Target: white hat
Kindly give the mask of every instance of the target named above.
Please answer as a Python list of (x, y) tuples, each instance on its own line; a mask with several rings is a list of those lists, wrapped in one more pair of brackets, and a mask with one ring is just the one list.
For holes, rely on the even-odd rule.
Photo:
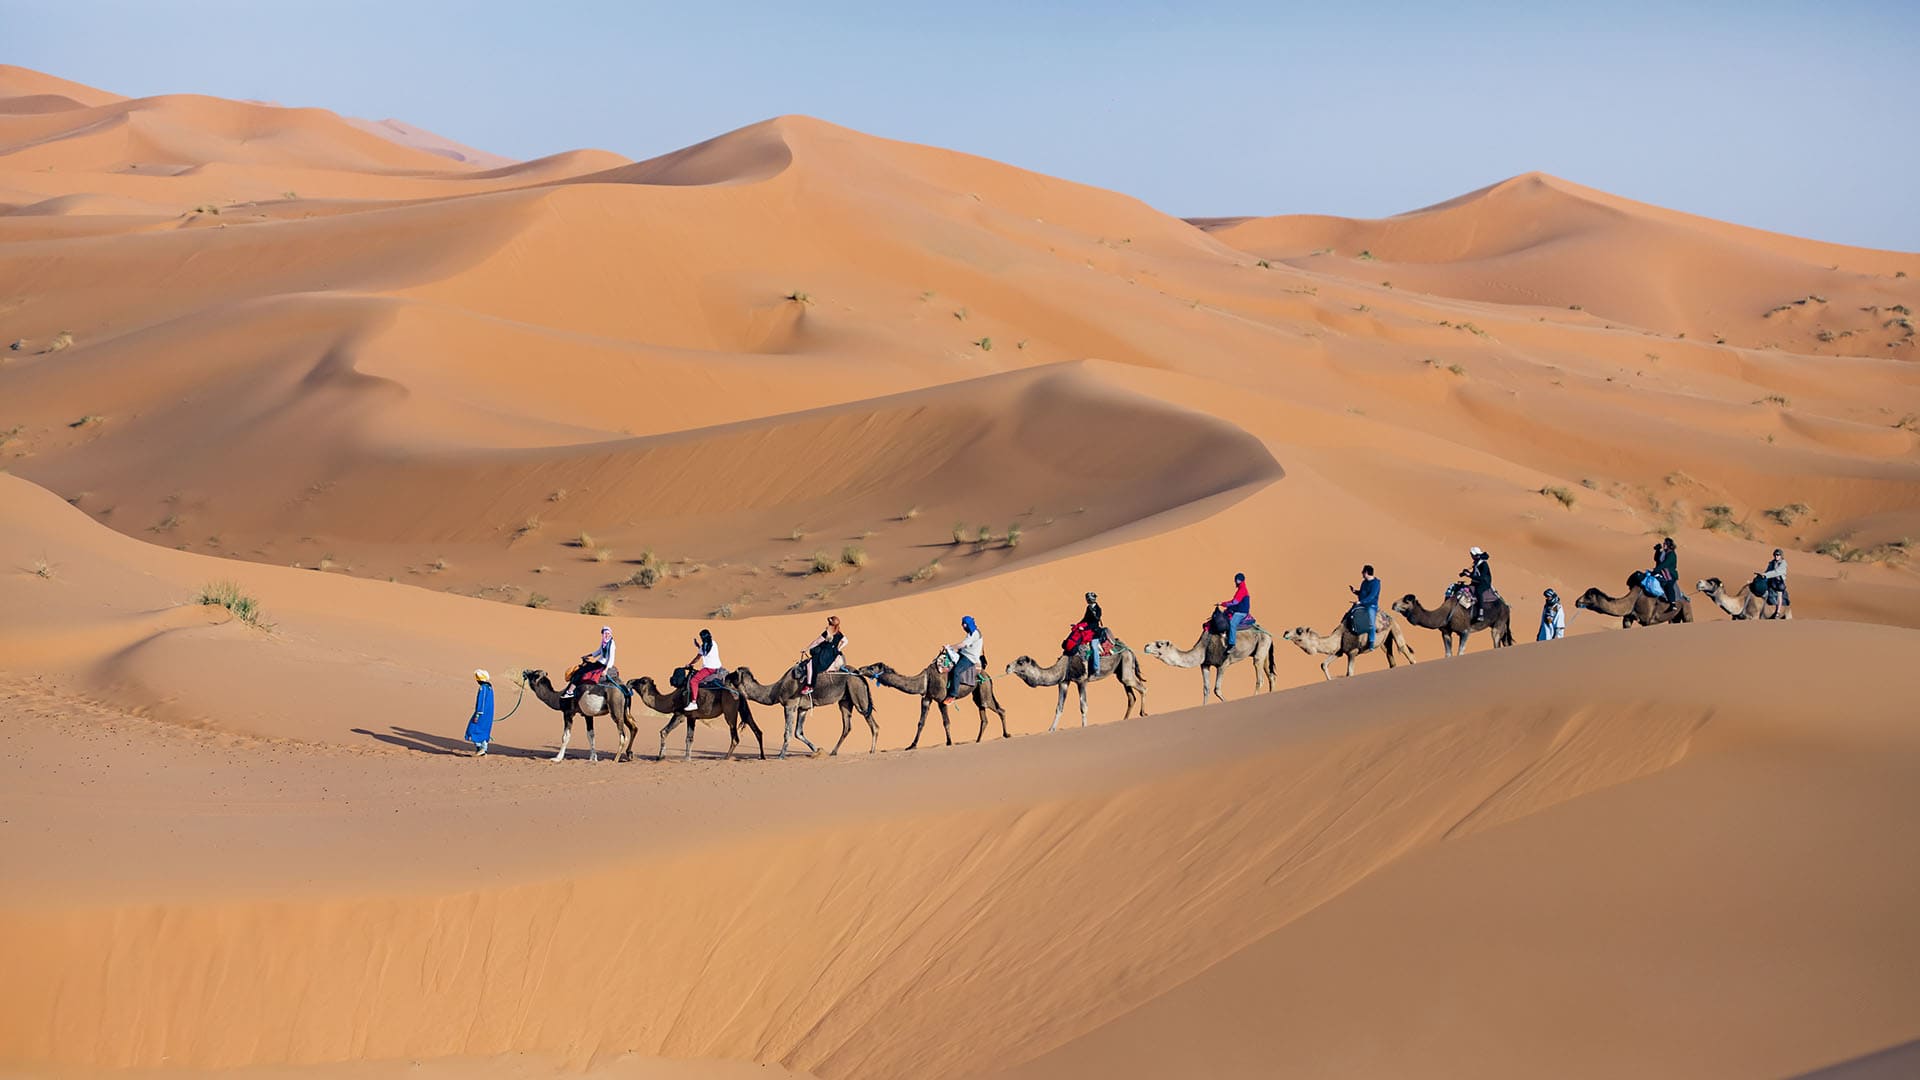
[(476, 668), (473, 673), (475, 679), (480, 682), (485, 683), (490, 682), (490, 674), (487, 670)]
[(1474, 546), (1470, 548), (1470, 555), (1477, 557), (1486, 554), (1479, 546)]

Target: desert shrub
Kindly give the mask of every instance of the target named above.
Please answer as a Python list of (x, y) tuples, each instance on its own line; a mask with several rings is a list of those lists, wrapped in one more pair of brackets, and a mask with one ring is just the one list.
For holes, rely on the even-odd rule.
[(1792, 526), (1800, 518), (1804, 516), (1811, 516), (1813, 510), (1806, 504), (1798, 502), (1764, 510), (1762, 514), (1783, 526)]
[(68, 424), (69, 428), (79, 429), (95, 425), (103, 422), (103, 417), (97, 414), (87, 414)]
[(1008, 526), (1005, 539), (1005, 545), (1010, 548), (1015, 548), (1020, 545), (1022, 537), (1022, 526), (1018, 523), (1013, 523)]
[(1770, 394), (1756, 400), (1752, 403), (1756, 405), (1771, 404), (1786, 407), (1791, 406), (1791, 401), (1788, 397), (1777, 394)]
[(814, 552), (809, 563), (809, 572), (813, 574), (829, 574), (835, 571), (838, 565), (831, 553), (823, 549)]
[(53, 566), (46, 557), (42, 556), (34, 561), (30, 569), (33, 574), (43, 579), (50, 579), (53, 575)]
[(183, 522), (177, 514), (168, 514), (151, 528), (154, 532), (166, 532), (174, 530)]
[(984, 545), (992, 539), (992, 532), (989, 526), (983, 525), (977, 529), (974, 537), (975, 543)]
[(263, 611), (255, 598), (241, 591), (237, 583), (230, 581), (216, 581), (203, 586), (194, 601), (202, 605), (223, 607), (232, 613), (245, 624), (263, 629), (269, 628), (263, 621)]
[(47, 354), (62, 351), (74, 345), (74, 336), (70, 331), (62, 330), (55, 335), (43, 349), (39, 350), (41, 354)]
[(543, 608), (547, 606), (549, 602), (549, 598), (543, 594), (536, 592), (532, 592), (525, 601), (525, 606), (532, 608)]
[(628, 579), (630, 584), (644, 588), (652, 588), (659, 580), (661, 576), (661, 569), (656, 564), (644, 563), (632, 573)]
[(562, 488), (551, 491), (547, 497), (550, 502), (558, 503), (564, 500), (569, 494), (568, 489)]
[(932, 579), (940, 572), (940, 559), (934, 559), (913, 571), (906, 579), (911, 583), (920, 583)]
[(438, 572), (442, 572), (448, 569), (448, 561), (443, 557), (437, 557), (432, 566), (433, 571)]
[(1577, 500), (1574, 492), (1563, 486), (1546, 486), (1539, 489), (1539, 493), (1558, 500), (1564, 507), (1571, 510)]
[(724, 602), (714, 609), (710, 611), (709, 616), (714, 618), (725, 619), (731, 619), (734, 615), (734, 606), (732, 602)]
[(573, 542), (573, 546), (583, 549), (592, 549), (596, 542), (594, 537), (585, 531), (581, 531), (576, 537)]
[(608, 598), (603, 595), (595, 595), (582, 603), (579, 608), (579, 612), (584, 615), (597, 616), (606, 616), (610, 614), (611, 608)]
[(1465, 376), (1467, 372), (1466, 368), (1458, 362), (1454, 362), (1447, 365), (1447, 370), (1456, 376)]
[(1269, 260), (1261, 259), (1255, 262), (1256, 267), (1264, 269), (1271, 269), (1271, 264)]
[(812, 302), (810, 294), (806, 292), (796, 290), (785, 297), (787, 300), (804, 305), (810, 304)]
[(868, 555), (864, 548), (853, 546), (846, 546), (841, 553), (841, 562), (850, 567), (864, 567), (868, 560)]
[(953, 544), (963, 544), (968, 540), (969, 532), (969, 527), (963, 522), (956, 522), (952, 528), (951, 535)]
[(983, 337), (972, 343), (977, 347), (983, 351), (992, 351), (993, 343), (991, 337)]
[(1375, 261), (1375, 256), (1368, 250), (1363, 250), (1356, 258), (1361, 261)]

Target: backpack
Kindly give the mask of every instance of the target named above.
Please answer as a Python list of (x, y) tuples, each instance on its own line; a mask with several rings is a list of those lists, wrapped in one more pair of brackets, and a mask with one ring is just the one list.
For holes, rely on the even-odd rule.
[(1364, 636), (1369, 632), (1371, 620), (1369, 608), (1356, 604), (1349, 609), (1345, 619), (1345, 626), (1349, 633)]
[(1766, 577), (1764, 573), (1756, 573), (1748, 588), (1751, 594), (1757, 597), (1765, 597), (1773, 587), (1773, 580)]
[(1216, 634), (1225, 635), (1230, 628), (1232, 616), (1223, 610), (1215, 609), (1209, 617), (1206, 625), (1208, 632)]

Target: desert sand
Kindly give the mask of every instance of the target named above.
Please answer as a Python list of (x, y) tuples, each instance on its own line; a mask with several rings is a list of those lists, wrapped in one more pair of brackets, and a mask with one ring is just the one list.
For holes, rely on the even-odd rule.
[[(131, 99), (17, 67), (0, 67), (0, 671), (0, 1076), (471, 1077), (1752, 1076), (1903, 1067), (1920, 1032), (1920, 733), (1904, 665), (1920, 646), (1919, 254), (1842, 247), (1686, 216), (1534, 173), (1394, 218), (1173, 218), (1122, 195), (789, 115), (644, 163), (595, 149), (512, 163), (399, 122), (186, 95)], [(505, 714), (522, 668), (563, 669), (612, 624), (626, 675), (664, 678), (710, 626), (730, 663), (772, 676), (837, 612), (854, 661), (917, 670), (974, 614), (994, 673), (1022, 653), (1048, 662), (1091, 588), (1122, 639), (1186, 643), (1243, 570), (1266, 628), (1332, 627), (1363, 564), (1431, 604), (1476, 543), (1492, 552), (1520, 646), (1441, 661), (1437, 634), (1413, 630), (1419, 665), (1322, 683), (1317, 660), (1277, 643), (1278, 693), (1229, 668), (1226, 704), (1197, 708), (1198, 675), (1142, 657), (1150, 716), (1125, 721), (1111, 680), (1050, 736), (1054, 692), (997, 679), (1015, 737), (979, 742), (970, 705), (910, 753), (917, 702), (878, 688), (879, 754), (858, 729), (839, 757), (725, 760), (725, 728), (700, 725), (694, 761), (654, 760), (660, 715), (640, 715), (639, 762), (611, 763), (611, 724), (556, 763), (560, 715), (527, 696), (481, 760), (461, 740), (476, 665), (492, 670)], [(1573, 609), (1568, 642), (1532, 642), (1542, 589), (1619, 591), (1662, 534), (1678, 539), (1681, 578), (1742, 582), (1787, 548), (1796, 619), (1735, 623), (1694, 593), (1695, 624), (1638, 629)], [(263, 626), (195, 599), (220, 580), (259, 600)], [(776, 751), (779, 711), (755, 710)]]

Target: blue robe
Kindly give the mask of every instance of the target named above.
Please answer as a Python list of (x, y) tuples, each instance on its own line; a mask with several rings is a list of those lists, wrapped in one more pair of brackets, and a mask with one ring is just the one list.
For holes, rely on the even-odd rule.
[(465, 736), (468, 741), (477, 745), (490, 742), (494, 716), (494, 689), (490, 683), (481, 683), (478, 687), (474, 710), (466, 729)]

